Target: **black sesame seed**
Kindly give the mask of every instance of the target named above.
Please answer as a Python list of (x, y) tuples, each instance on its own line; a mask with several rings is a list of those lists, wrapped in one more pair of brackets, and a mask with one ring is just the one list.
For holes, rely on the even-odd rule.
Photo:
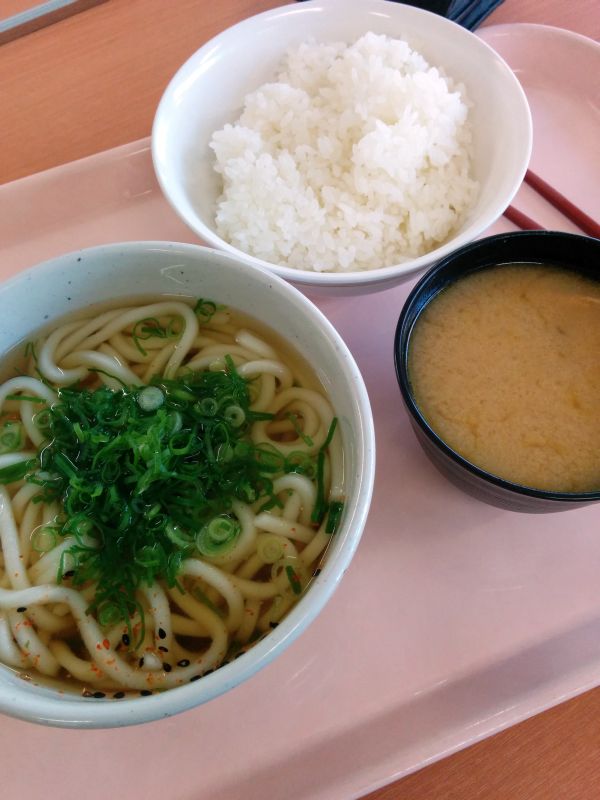
[(314, 573), (314, 577), (316, 577), (320, 574), (322, 570), (319, 568), (317, 568)]
[(124, 696), (125, 698), (125, 692), (121, 691), (117, 692), (112, 696), (116, 699), (122, 699)]
[(183, 659), (179, 661), (178, 660), (177, 665), (180, 667), (185, 667), (189, 666), (190, 662), (188, 659)]
[(193, 682), (199, 680), (201, 676), (199, 675), (194, 675), (194, 676), (190, 678), (190, 682)]
[(129, 638), (128, 634), (123, 634), (122, 639), (123, 644), (127, 646), (129, 646), (130, 642), (130, 638)]
[(206, 676), (214, 672), (214, 670), (212, 669), (207, 670), (204, 674)]
[(160, 639), (165, 639), (167, 635), (165, 630), (161, 628), (159, 628), (158, 631), (158, 635)]
[(172, 666), (168, 663), (167, 662), (163, 662), (163, 667), (164, 671), (168, 673), (169, 672), (172, 670)]
[(164, 646), (160, 646), (159, 645), (158, 650), (165, 653), (168, 653), (168, 648)]
[(277, 622), (270, 622), (270, 625), (271, 629), (275, 629), (280, 624)]
[(152, 691), (148, 690), (141, 690), (140, 693), (141, 696), (150, 696), (152, 693)]
[(21, 612), (21, 613), (26, 611), (27, 609), (27, 607), (25, 606), (21, 606), (17, 608), (17, 612)]
[(93, 693), (93, 697), (98, 699), (103, 698), (106, 696), (104, 692), (98, 691), (97, 691)]
[(142, 656), (139, 660), (138, 665), (139, 668), (142, 668), (144, 664), (144, 659)]

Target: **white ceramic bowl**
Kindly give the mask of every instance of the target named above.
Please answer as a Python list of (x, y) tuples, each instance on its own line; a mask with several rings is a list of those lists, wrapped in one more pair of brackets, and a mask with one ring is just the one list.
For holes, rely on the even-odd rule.
[(220, 192), (220, 179), (213, 169), (213, 156), (208, 144), (213, 133), (239, 116), (245, 95), (272, 78), (285, 50), (312, 37), (320, 41), (352, 41), (368, 31), (405, 39), (433, 65), (442, 66), (448, 75), (464, 84), (473, 106), (474, 154), (473, 172), (481, 187), (477, 203), (451, 240), (427, 254), (394, 266), (353, 273), (319, 273), (280, 266), (245, 255), (247, 262), (264, 266), (312, 294), (350, 294), (377, 291), (402, 282), (483, 233), (506, 209), (521, 183), (530, 158), (532, 139), (531, 117), (525, 95), (513, 72), (487, 44), (465, 29), (441, 16), (407, 5), (386, 0), (311, 0), (262, 13), (231, 27), (204, 45), (181, 67), (168, 86), (158, 107), (152, 133), (152, 151), (155, 170), (164, 194), (177, 213), (202, 240), (219, 249), (243, 255), (217, 235), (214, 228), (215, 205)]
[(166, 717), (204, 703), (244, 681), (282, 652), (317, 616), (334, 591), (349, 564), (361, 536), (370, 504), (374, 476), (375, 446), (373, 422), (366, 389), (354, 359), (335, 329), (314, 305), (289, 284), (266, 271), (239, 261), (230, 255), (199, 246), (158, 242), (111, 244), (64, 255), (22, 273), (0, 286), (0, 352), (6, 352), (48, 321), (101, 301), (161, 294), (196, 296), (214, 299), (260, 319), (307, 357), (321, 380), (338, 416), (346, 462), (347, 498), (343, 522), (333, 538), (322, 571), (307, 592), (276, 629), (238, 659), (195, 682), (154, 695), (118, 701), (70, 696), (23, 681), (9, 668), (0, 665), (0, 712), (42, 724), (90, 728), (124, 726)]

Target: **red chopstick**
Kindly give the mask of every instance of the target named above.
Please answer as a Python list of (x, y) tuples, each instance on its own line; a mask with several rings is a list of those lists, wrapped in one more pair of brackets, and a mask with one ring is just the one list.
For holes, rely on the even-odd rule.
[(542, 230), (546, 229), (534, 220), (512, 206), (509, 205), (503, 215), (510, 221), (523, 230)]
[[(594, 220), (541, 178), (530, 170), (527, 170), (524, 180), (530, 186), (587, 234), (600, 239), (600, 225)], [(504, 213), (505, 217), (519, 227), (525, 230), (543, 230), (544, 227), (512, 206), (509, 206)]]
[(527, 170), (524, 180), (536, 191), (576, 224), (579, 228), (589, 235), (600, 239), (600, 225), (594, 220), (541, 178), (530, 170)]

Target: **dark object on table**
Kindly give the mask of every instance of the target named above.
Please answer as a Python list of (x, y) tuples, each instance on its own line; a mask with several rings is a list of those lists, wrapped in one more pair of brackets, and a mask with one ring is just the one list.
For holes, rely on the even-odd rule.
[(600, 240), (568, 233), (545, 231), (526, 231), (487, 237), (465, 246), (446, 257), (424, 275), (411, 292), (402, 309), (396, 331), (394, 349), (396, 372), (403, 400), (416, 436), (426, 455), (445, 477), (465, 492), (489, 504), (514, 511), (538, 513), (568, 510), (600, 501), (600, 490), (585, 492), (560, 492), (526, 487), (498, 477), (473, 464), (448, 446), (426, 421), (415, 399), (408, 371), (408, 356), (410, 340), (416, 322), (424, 308), (442, 291), (459, 279), (474, 272), (499, 265), (526, 263), (549, 264), (563, 267), (599, 281)]
[(444, 16), (470, 30), (474, 30), (495, 8), (501, 4), (504, 0), (390, 0), (394, 2), (402, 2)]
[[(401, 0), (407, 4), (418, 7), (442, 15), (468, 29), (473, 30), (480, 25), (483, 20), (504, 0)], [(398, 3), (398, 0), (391, 0)]]

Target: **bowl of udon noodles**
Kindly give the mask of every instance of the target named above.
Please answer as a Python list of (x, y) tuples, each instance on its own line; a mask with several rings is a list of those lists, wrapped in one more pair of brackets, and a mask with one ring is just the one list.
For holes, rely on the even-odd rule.
[(96, 728), (130, 725), (158, 719), (198, 706), (246, 680), (282, 652), (315, 619), (339, 583), (358, 545), (370, 504), (374, 476), (375, 440), (368, 395), (355, 361), (334, 327), (303, 294), (268, 272), (206, 247), (162, 242), (111, 244), (67, 254), (21, 273), (0, 286), (0, 348), (4, 352), (0, 396), (0, 711), (32, 722), (69, 727)]

